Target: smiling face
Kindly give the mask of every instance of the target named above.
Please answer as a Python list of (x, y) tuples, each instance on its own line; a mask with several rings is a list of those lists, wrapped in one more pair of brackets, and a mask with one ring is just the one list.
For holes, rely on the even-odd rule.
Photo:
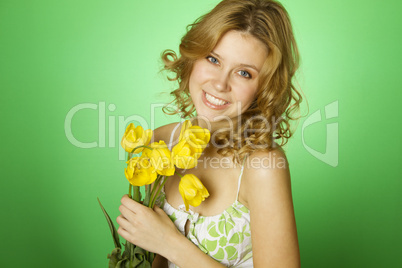
[(248, 34), (235, 31), (228, 31), (220, 40), (207, 58), (198, 59), (194, 64), (189, 83), (189, 90), (198, 115), (205, 117), (210, 121), (214, 121), (223, 120), (222, 116), (233, 118), (246, 111), (255, 99), (257, 91), (259, 75), (268, 53), (266, 46), (260, 41), (254, 37)]

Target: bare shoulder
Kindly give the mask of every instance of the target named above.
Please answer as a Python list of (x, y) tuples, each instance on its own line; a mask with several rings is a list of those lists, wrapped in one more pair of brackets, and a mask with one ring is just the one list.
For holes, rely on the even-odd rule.
[(245, 176), (250, 178), (257, 179), (261, 177), (256, 175), (262, 175), (262, 179), (263, 178), (270, 177), (275, 174), (279, 175), (289, 171), (288, 165), (289, 166), (286, 155), (284, 151), (280, 146), (270, 151), (257, 151), (251, 154), (246, 161), (245, 166)]
[[(244, 169), (242, 186), (243, 188), (243, 195), (246, 203), (252, 206), (252, 202), (259, 202), (258, 198), (261, 197), (261, 194), (274, 194), (278, 192), (287, 192), (287, 196), (290, 192), (290, 178), (289, 165), (284, 150), (279, 147), (270, 151), (259, 151), (255, 152), (249, 156), (245, 163)], [(255, 201), (254, 198), (257, 198)]]
[[(173, 123), (165, 125), (164, 125), (155, 129), (153, 132), (152, 142), (158, 142), (161, 140), (165, 141), (166, 144), (168, 144), (170, 140), (171, 135), (175, 128), (179, 123)], [(178, 137), (180, 132), (180, 129), (176, 129), (176, 130), (174, 134), (174, 138)]]

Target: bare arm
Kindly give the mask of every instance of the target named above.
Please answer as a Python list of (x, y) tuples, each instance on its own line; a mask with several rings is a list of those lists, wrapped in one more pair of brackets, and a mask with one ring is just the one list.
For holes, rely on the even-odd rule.
[(213, 259), (202, 251), (182, 234), (179, 232), (174, 224), (163, 210), (156, 206), (152, 209), (134, 201), (126, 195), (121, 200), (122, 205), (118, 208), (122, 214), (117, 217), (117, 223), (119, 224), (118, 233), (128, 241), (146, 250), (151, 251), (166, 258), (178, 266), (183, 268), (204, 267), (226, 267)]
[(244, 177), (244, 192), (251, 215), (251, 231), (254, 267), (258, 268), (277, 267), (296, 268), (300, 267), (300, 259), (298, 241), (291, 191), (290, 176), (285, 154), (281, 150), (276, 150), (271, 152), (257, 153), (252, 156), (258, 158), (269, 157), (276, 166), (264, 167), (264, 166), (249, 168), (245, 170)]

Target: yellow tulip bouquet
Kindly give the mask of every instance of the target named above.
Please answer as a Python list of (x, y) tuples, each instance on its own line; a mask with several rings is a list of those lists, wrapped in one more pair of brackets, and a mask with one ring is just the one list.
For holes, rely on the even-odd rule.
[[(169, 177), (175, 174), (180, 175), (179, 191), (183, 199), (187, 211), (190, 205), (194, 207), (199, 206), (209, 195), (208, 191), (197, 177), (192, 174), (187, 174), (183, 176), (176, 172), (176, 167), (182, 169), (190, 169), (195, 167), (200, 156), (210, 140), (210, 132), (206, 129), (196, 126), (192, 126), (191, 122), (187, 120), (183, 124), (181, 130), (178, 144), (170, 151), (165, 142), (161, 141), (149, 144), (152, 136), (152, 129), (145, 130), (140, 126), (135, 127), (133, 123), (129, 124), (121, 141), (121, 145), (128, 154), (127, 166), (125, 169), (125, 175), (129, 182), (129, 197), (147, 207), (153, 208), (157, 201), (164, 202), (160, 198), (160, 192)], [(109, 268), (121, 267), (128, 268), (138, 267), (145, 268), (151, 268), (154, 257), (154, 253), (145, 250), (127, 241), (124, 245), (125, 249), (123, 253), (119, 239), (119, 236), (109, 216), (98, 199), (100, 205), (109, 225), (112, 235), (115, 247), (111, 254), (108, 254), (109, 264)], [(141, 194), (140, 187), (143, 187), (144, 197)]]

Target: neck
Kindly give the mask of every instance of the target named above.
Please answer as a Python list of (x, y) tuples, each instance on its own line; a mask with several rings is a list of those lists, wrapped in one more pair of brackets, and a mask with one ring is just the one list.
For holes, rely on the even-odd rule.
[(199, 118), (197, 117), (191, 120), (193, 125), (197, 125), (203, 128), (206, 128), (210, 130), (211, 134), (217, 131), (218, 130), (223, 130), (221, 129), (227, 130), (231, 129), (234, 130), (237, 128), (237, 124), (239, 120), (239, 118), (230, 118), (218, 121), (210, 121), (204, 118)]

